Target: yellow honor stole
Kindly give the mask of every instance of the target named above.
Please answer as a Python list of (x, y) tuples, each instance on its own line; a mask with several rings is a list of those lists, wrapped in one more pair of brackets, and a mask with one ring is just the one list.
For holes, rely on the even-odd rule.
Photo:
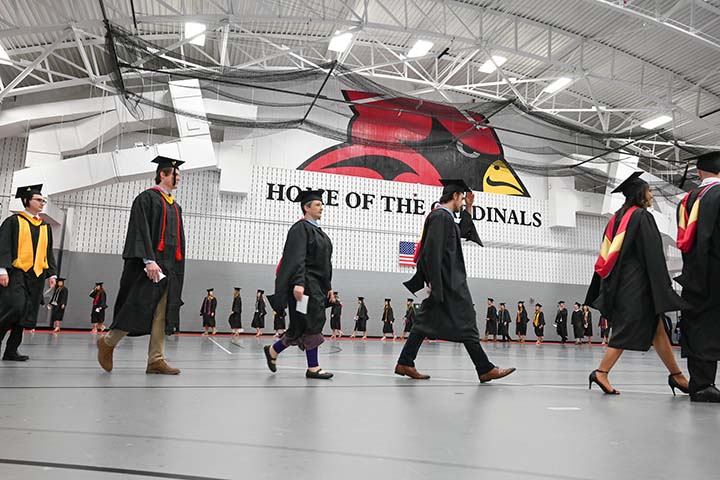
[[(22, 212), (18, 215), (18, 224), (19, 228), (18, 239), (17, 258), (13, 261), (12, 266), (26, 272), (32, 268), (37, 278), (41, 275), (45, 269), (49, 267), (47, 259), (48, 233), (48, 224), (42, 224), (42, 220), (36, 220)], [(37, 247), (34, 253), (30, 224), (40, 228)]]
[(539, 327), (539, 317), (540, 313), (539, 311), (535, 313), (534, 319), (533, 324), (534, 322), (534, 326)]

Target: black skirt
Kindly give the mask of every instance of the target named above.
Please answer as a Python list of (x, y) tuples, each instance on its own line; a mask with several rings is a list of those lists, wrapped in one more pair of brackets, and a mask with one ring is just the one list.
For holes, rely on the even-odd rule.
[(389, 322), (384, 322), (383, 325), (383, 333), (385, 334), (394, 332), (393, 328), (393, 324)]
[(274, 330), (285, 330), (286, 328), (285, 317), (277, 316), (275, 316), (274, 321)]
[(330, 326), (332, 330), (341, 330), (341, 320), (340, 316), (331, 316), (330, 322)]
[(527, 335), (527, 323), (519, 322), (517, 323), (516, 324), (516, 335), (523, 335), (523, 336)]
[(207, 315), (203, 315), (203, 321), (202, 326), (205, 327), (209, 327), (214, 328), (216, 327), (216, 323), (215, 318), (214, 316)]
[(534, 332), (537, 337), (541, 337), (544, 336), (544, 325), (539, 325), (541, 326), (534, 326)]
[(366, 330), (366, 326), (367, 320), (359, 319), (357, 319), (355, 323), (355, 330), (365, 332)]
[(264, 322), (265, 315), (258, 312), (255, 312), (251, 325), (252, 328), (264, 328), (265, 326), (265, 320)]
[(593, 328), (592, 324), (588, 324), (585, 328), (584, 331), (584, 335), (589, 337), (593, 336)]
[(228, 320), (231, 328), (234, 329), (240, 329), (242, 328), (241, 315), (238, 313), (232, 313), (229, 318)]

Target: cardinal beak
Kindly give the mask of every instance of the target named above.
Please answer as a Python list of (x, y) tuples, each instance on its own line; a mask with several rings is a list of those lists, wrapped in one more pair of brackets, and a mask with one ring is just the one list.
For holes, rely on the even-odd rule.
[(489, 166), (484, 175), (483, 182), (483, 192), (490, 193), (507, 195), (528, 196), (528, 192), (517, 177), (504, 160), (498, 159)]

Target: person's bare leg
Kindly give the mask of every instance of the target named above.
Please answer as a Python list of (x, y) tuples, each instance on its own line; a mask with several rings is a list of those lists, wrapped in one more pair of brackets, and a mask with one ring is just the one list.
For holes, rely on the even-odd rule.
[[(608, 374), (617, 362), (624, 351), (624, 350), (612, 347), (608, 347), (602, 360), (601, 361), (596, 373), (598, 380), (610, 390), (614, 390), (609, 381)], [(603, 372), (609, 372), (607, 373), (601, 373)]]
[[(678, 364), (668, 337), (666, 333), (662, 320), (659, 320), (653, 341), (653, 345), (658, 355), (668, 370), (670, 374), (681, 372), (681, 369)], [(683, 387), (688, 389), (688, 381), (684, 374), (676, 375), (673, 378)]]

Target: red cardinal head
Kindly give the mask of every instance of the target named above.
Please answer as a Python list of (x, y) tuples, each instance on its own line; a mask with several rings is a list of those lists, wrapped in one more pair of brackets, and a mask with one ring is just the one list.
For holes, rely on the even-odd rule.
[(472, 190), (492, 193), (529, 196), (528, 191), (503, 157), (502, 147), (494, 131), (481, 125), (485, 120), (483, 116), (473, 112), (463, 112), (450, 106), (408, 98), (383, 99), (380, 95), (366, 92), (343, 91), (345, 98), (353, 103), (351, 108), (354, 114), (348, 125), (348, 141), (320, 152), (305, 162), (298, 169), (346, 175), (440, 186), (439, 178), (464, 178)]

